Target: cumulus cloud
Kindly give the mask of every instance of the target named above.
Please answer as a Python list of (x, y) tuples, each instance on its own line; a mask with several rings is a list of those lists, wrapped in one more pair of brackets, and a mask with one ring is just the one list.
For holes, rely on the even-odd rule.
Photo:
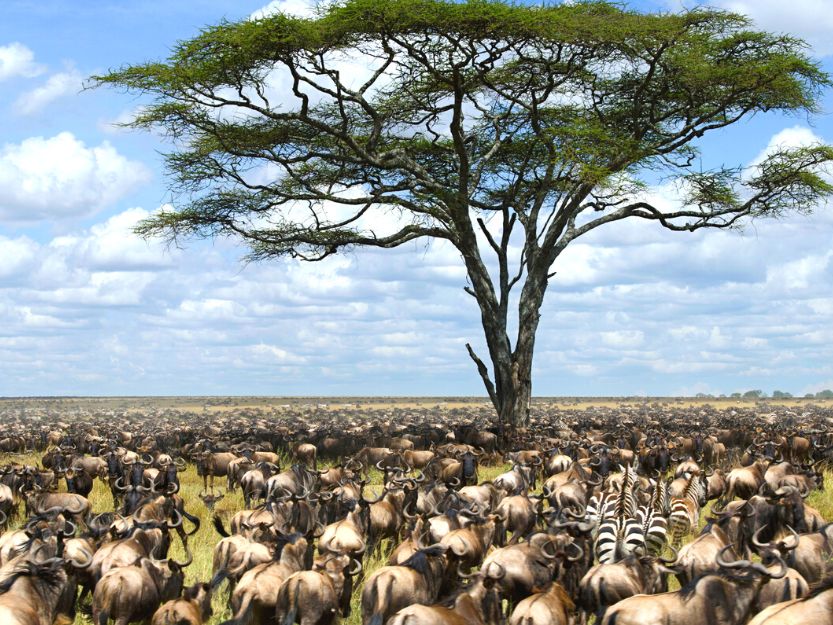
[[(133, 207), (87, 228), (40, 241), (26, 236), (0, 235), (0, 317), (8, 321), (0, 330), (0, 395), (33, 392), (351, 394), (482, 394), (483, 390), (463, 344), (468, 341), (485, 357), (477, 305), (462, 289), (465, 284), (457, 252), (447, 243), (365, 251), (331, 257), (320, 263), (275, 262), (240, 265), (241, 249), (223, 241), (189, 243), (185, 252), (136, 239), (130, 229), (149, 212)], [(665, 394), (676, 391), (723, 393), (752, 388), (798, 390), (833, 378), (833, 333), (828, 328), (833, 302), (833, 216), (822, 214), (759, 222), (751, 235), (715, 231), (676, 235), (644, 222), (616, 224), (571, 247), (558, 264), (541, 316), (535, 363), (536, 394)], [(813, 140), (808, 130), (794, 127), (761, 144)]]
[(33, 53), (29, 48), (18, 42), (14, 42), (4, 46), (0, 46), (0, 81), (18, 77), (30, 78), (41, 74), (44, 70), (43, 66), (35, 62)]
[(251, 20), (263, 19), (267, 17), (281, 13), (304, 18), (314, 17), (315, 11), (315, 3), (307, 0), (273, 0), (263, 7), (253, 12), (250, 16)]
[(0, 220), (16, 222), (29, 222), (45, 219), (57, 220), (94, 214), (119, 199), (149, 178), (149, 172), (142, 164), (128, 159), (122, 155), (107, 141), (91, 148), (68, 131), (51, 137), (31, 137), (18, 144), (5, 144), (0, 151)]
[(768, 31), (793, 34), (807, 41), (818, 56), (825, 56), (833, 54), (833, 39), (830, 35), (833, 30), (833, 11), (828, 0), (792, 0), (788, 3), (781, 0), (715, 0), (714, 5), (731, 11), (747, 15), (754, 20), (757, 27)]
[(51, 75), (43, 84), (30, 91), (24, 93), (17, 98), (14, 105), (15, 110), (22, 115), (29, 115), (39, 112), (52, 102), (68, 95), (76, 94), (82, 89), (84, 77), (77, 69), (70, 68), (66, 71)]

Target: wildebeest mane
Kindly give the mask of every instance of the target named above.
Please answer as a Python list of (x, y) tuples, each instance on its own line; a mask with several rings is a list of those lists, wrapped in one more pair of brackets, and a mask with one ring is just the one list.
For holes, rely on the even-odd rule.
[(401, 566), (411, 568), (425, 577), (429, 577), (432, 573), (430, 566), (430, 558), (444, 554), (444, 549), (439, 546), (432, 546), (417, 551), (408, 558)]

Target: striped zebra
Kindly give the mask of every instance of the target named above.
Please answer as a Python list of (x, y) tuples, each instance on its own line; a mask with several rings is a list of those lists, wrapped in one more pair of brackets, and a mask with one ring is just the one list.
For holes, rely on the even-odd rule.
[(654, 487), (649, 504), (640, 508), (637, 515), (642, 527), (645, 545), (645, 552), (654, 555), (660, 555), (664, 550), (667, 542), (668, 526), (667, 516), (670, 512), (670, 503), (668, 495), (668, 483), (661, 478), (656, 481), (652, 480)]
[(600, 524), (594, 545), (594, 552), (600, 563), (614, 563), (632, 554), (642, 555), (645, 545), (641, 522), (636, 518), (615, 517), (605, 520)]
[(671, 499), (671, 508), (668, 523), (673, 545), (678, 546), (681, 542), (683, 537), (698, 526), (701, 507), (705, 505), (706, 499), (706, 484), (700, 475), (685, 474), (688, 481), (681, 497)]
[(660, 555), (664, 550), (667, 542), (668, 526), (668, 519), (665, 518), (660, 511), (650, 506), (640, 508), (637, 514), (637, 519), (640, 524), (644, 545), (644, 553), (652, 555)]
[(641, 523), (637, 517), (638, 508), (634, 488), (636, 480), (636, 474), (626, 465), (619, 492), (607, 493), (608, 496), (601, 500), (599, 505), (600, 521), (594, 544), (594, 552), (600, 563), (614, 563), (633, 553), (643, 553), (645, 545)]

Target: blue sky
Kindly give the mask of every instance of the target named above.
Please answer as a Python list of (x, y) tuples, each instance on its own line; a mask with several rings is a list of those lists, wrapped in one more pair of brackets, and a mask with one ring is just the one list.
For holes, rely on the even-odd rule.
[[(228, 242), (191, 243), (182, 251), (138, 240), (129, 232), (133, 224), (169, 200), (158, 152), (165, 148), (154, 135), (120, 131), (113, 123), (127, 118), (140, 102), (114, 90), (81, 91), (85, 77), (122, 64), (163, 58), (174, 42), (224, 18), (241, 19), (263, 8), (305, 11), (305, 1), (138, 0), (133, 2), (55, 0), (5, 1), (0, 8), (0, 291), (0, 395), (99, 394), (481, 395), (483, 389), (463, 347), (466, 341), (481, 344), (478, 312), (462, 288), (466, 281), (455, 252), (440, 245), (345, 255), (312, 266), (290, 262), (242, 265), (241, 249)], [(813, 215), (753, 224), (742, 233), (669, 234), (641, 223), (603, 230), (576, 244), (561, 259), (544, 308), (536, 355), (534, 390), (537, 395), (601, 395), (727, 393), (755, 388), (805, 393), (833, 386), (833, 213), (820, 206)], [(709, 138), (702, 144), (705, 164), (748, 164), (771, 145), (833, 140), (833, 97), (829, 92), (817, 117), (762, 116)], [(829, 0), (719, 0), (713, 4), (749, 14), (761, 28), (793, 33), (806, 39), (827, 71), (833, 71), (833, 15)], [(639, 8), (674, 10), (681, 5), (675, 0), (645, 0)], [(660, 198), (668, 189), (651, 189)]]

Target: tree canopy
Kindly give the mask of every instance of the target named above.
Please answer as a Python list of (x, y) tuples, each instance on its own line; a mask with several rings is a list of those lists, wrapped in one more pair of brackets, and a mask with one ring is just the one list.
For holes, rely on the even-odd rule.
[[(604, 1), (523, 7), (494, 0), (347, 0), (322, 7), (312, 20), (283, 15), (216, 25), (175, 46), (168, 61), (125, 66), (95, 80), (152, 97), (131, 126), (164, 131), (174, 149), (165, 157), (172, 188), (177, 191), (175, 208), (155, 214), (137, 228), (143, 236), (232, 236), (247, 243), (252, 260), (286, 256), (313, 261), (355, 246), (390, 248), (421, 238), (446, 240), (458, 250), (470, 281), (465, 288), (479, 305), (492, 370), (467, 346), (501, 420), (522, 423), (530, 395), (532, 355), (542, 302), (558, 256), (573, 241), (600, 226), (630, 218), (650, 221), (674, 231), (737, 227), (749, 219), (808, 211), (833, 190), (821, 169), (833, 159), (833, 149), (823, 144), (773, 151), (752, 167), (731, 165), (705, 170), (699, 166), (698, 138), (755, 114), (773, 111), (813, 113), (830, 81), (796, 38), (754, 31), (744, 16), (712, 9), (646, 14)], [(659, 178), (675, 182), (681, 195), (671, 208), (650, 202), (645, 185)]]

